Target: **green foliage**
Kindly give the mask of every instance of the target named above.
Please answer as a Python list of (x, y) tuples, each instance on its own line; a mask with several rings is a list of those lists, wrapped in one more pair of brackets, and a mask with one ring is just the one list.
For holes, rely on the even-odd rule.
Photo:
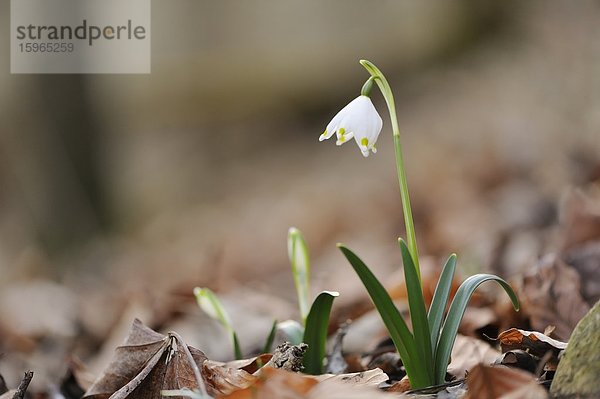
[(263, 348), (263, 353), (269, 353), (272, 349), (273, 344), (277, 330), (278, 324), (277, 320), (274, 320), (271, 328), (266, 340), (265, 344)]
[(449, 296), (456, 267), (457, 254), (452, 254), (448, 259), (445, 264), (436, 287), (428, 315), (428, 320), (431, 334), (431, 345), (433, 353), (435, 353), (442, 324)]
[(319, 294), (313, 303), (307, 317), (303, 341), (309, 346), (303, 358), (304, 369), (304, 373), (308, 374), (317, 375), (323, 373), (323, 360), (325, 356), (329, 317), (334, 298), (340, 295), (336, 292), (323, 291)]
[(193, 291), (198, 304), (204, 312), (205, 312), (212, 318), (218, 321), (227, 331), (230, 337), (234, 350), (234, 355), (237, 360), (242, 359), (242, 354), (237, 335), (233, 328), (231, 320), (226, 310), (222, 305), (215, 293), (211, 290), (207, 288), (202, 288), (196, 287)]
[(435, 373), (436, 381), (443, 381), (453, 345), (458, 331), (459, 326), (467, 306), (469, 300), (476, 289), (483, 283), (487, 281), (495, 281), (503, 288), (510, 298), (515, 310), (519, 311), (519, 304), (517, 296), (509, 284), (504, 280), (497, 276), (489, 274), (476, 274), (466, 279), (459, 288), (450, 306), (447, 316), (443, 325), (441, 335), (439, 336), (435, 359), (435, 363), (436, 369)]
[(501, 285), (510, 297), (516, 310), (519, 308), (517, 297), (511, 287), (502, 279), (496, 276), (485, 274), (472, 275), (461, 285), (450, 307), (448, 314), (444, 320), (444, 313), (447, 303), (456, 265), (456, 256), (452, 255), (447, 261), (436, 288), (433, 301), (428, 315), (425, 308), (421, 286), (412, 257), (404, 241), (399, 240), (404, 264), (404, 271), (408, 295), (410, 313), (413, 329), (412, 334), (386, 290), (360, 258), (347, 248), (339, 243), (338, 246), (361, 280), (380, 315), (401, 357), (412, 387), (416, 389), (443, 383), (452, 347), (457, 334), (459, 325), (471, 295), (480, 284), (487, 281), (495, 281)]
[(304, 326), (309, 311), (310, 295), (310, 261), (307, 246), (302, 234), (297, 228), (291, 227), (288, 232), (288, 254), (298, 298), (298, 302), (302, 323)]

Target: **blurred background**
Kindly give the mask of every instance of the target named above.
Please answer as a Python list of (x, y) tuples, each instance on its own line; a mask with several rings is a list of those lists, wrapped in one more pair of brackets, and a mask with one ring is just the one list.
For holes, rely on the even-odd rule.
[[(41, 336), (64, 342), (60, 354), (80, 350), (83, 356), (97, 350), (118, 321), (138, 316), (164, 326), (179, 309), (171, 304), (190, 297), (193, 285), (208, 286), (225, 295), (234, 292), (265, 315), (295, 315), (294, 292), (286, 252), (287, 229), (294, 225), (304, 232), (313, 259), (314, 289), (343, 290), (359, 284), (334, 244), (341, 241), (358, 251), (379, 274), (396, 270), (401, 261), (395, 238), (404, 234), (389, 120), (380, 94), (372, 95), (385, 123), (376, 155), (365, 159), (352, 142), (338, 149), (333, 142), (318, 143), (318, 137), (334, 114), (357, 95), (367, 75), (357, 60), (367, 58), (383, 69), (395, 92), (420, 251), (438, 260), (456, 251), (465, 274), (498, 266), (497, 250), (503, 245), (512, 246), (502, 261), (504, 275), (511, 277), (530, 261), (558, 245), (555, 236), (561, 200), (570, 189), (586, 189), (600, 177), (600, 4), (596, 1), (359, 1), (153, 1), (152, 6), (152, 73), (148, 75), (10, 75), (9, 70), (9, 1), (0, 2), (1, 37), (0, 94), (0, 315), (5, 348), (31, 354)], [(281, 298), (279, 303), (251, 298)]]

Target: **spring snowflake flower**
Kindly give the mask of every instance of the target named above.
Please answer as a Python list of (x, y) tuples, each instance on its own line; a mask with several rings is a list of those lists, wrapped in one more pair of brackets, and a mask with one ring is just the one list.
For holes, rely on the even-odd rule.
[(328, 125), (326, 129), (319, 138), (319, 142), (328, 139), (335, 133), (337, 137), (336, 145), (341, 145), (354, 138), (363, 156), (368, 157), (370, 151), (376, 154), (376, 149), (375, 145), (380, 132), (382, 128), (382, 120), (369, 97), (365, 95), (360, 95), (336, 114)]

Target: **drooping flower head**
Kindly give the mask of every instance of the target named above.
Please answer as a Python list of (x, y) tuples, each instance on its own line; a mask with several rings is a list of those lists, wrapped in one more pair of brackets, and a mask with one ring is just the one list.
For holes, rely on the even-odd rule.
[(337, 137), (336, 145), (340, 145), (354, 138), (363, 156), (368, 157), (370, 151), (376, 154), (376, 149), (375, 145), (380, 132), (382, 128), (382, 120), (375, 108), (371, 100), (367, 95), (362, 94), (352, 101), (336, 114), (328, 125), (326, 129), (319, 138), (319, 142), (328, 139), (335, 133)]

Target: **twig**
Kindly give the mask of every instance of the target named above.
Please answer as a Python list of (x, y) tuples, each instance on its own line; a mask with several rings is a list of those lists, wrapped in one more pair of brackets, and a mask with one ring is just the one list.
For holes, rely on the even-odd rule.
[(13, 395), (12, 399), (23, 399), (34, 374), (33, 371), (26, 371), (23, 378), (20, 383), (15, 394)]
[(459, 385), (465, 381), (464, 377), (463, 379), (459, 379), (441, 384), (419, 389), (411, 390), (407, 392), (405, 393), (407, 394), (433, 394), (438, 392), (448, 387), (451, 387)]

